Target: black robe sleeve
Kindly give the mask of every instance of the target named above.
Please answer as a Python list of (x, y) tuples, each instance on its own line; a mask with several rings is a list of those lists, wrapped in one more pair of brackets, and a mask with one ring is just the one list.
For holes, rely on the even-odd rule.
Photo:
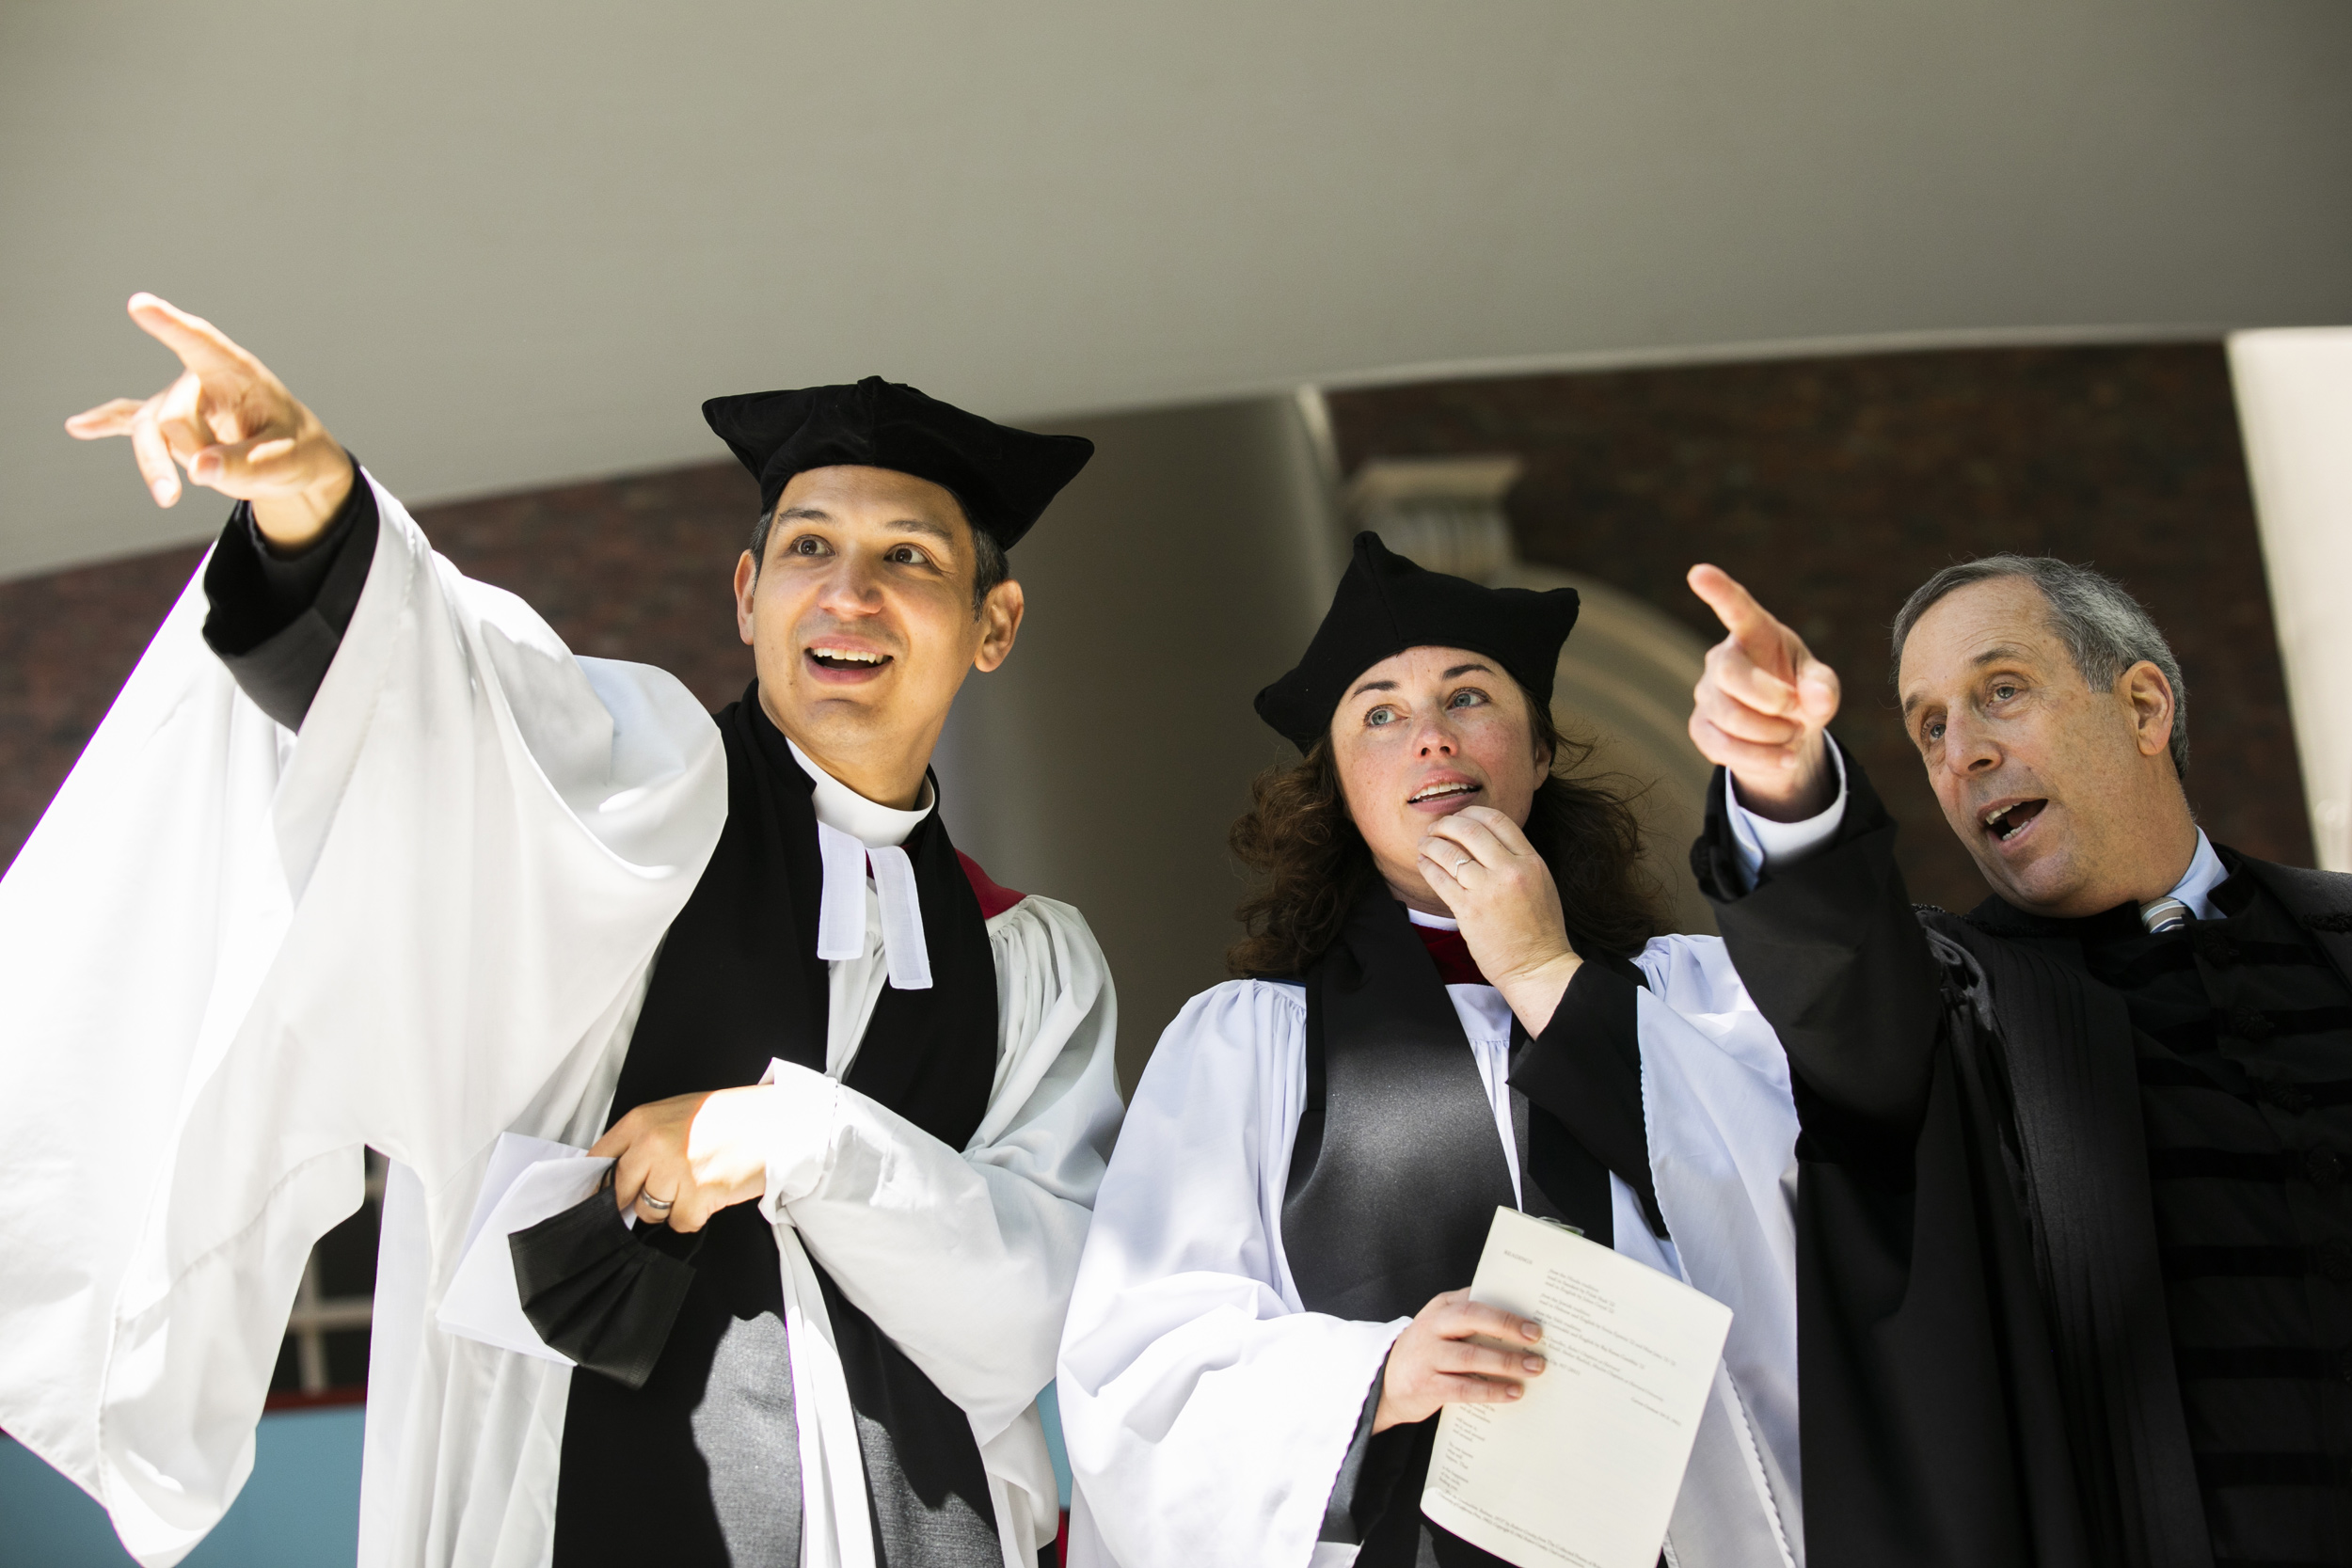
[(1907, 1163), (1923, 1112), (1942, 1015), (1938, 971), (1893, 857), (1894, 824), (1856, 760), (1844, 756), (1849, 795), (1845, 816), (1831, 845), (1797, 863), (1765, 869), (1748, 893), (1725, 809), (1723, 769), (1710, 784), (1705, 832), (1692, 850), (1692, 867), (1743, 982), (1789, 1054), (1805, 1134), (1830, 1159)]
[(1384, 1513), (1394, 1479), (1393, 1466), (1367, 1468), (1375, 1438), (1374, 1428), (1385, 1380), (1385, 1358), (1370, 1383), (1350, 1445), (1343, 1458), (1327, 1507), (1318, 1541), (1352, 1544), (1361, 1544), (1367, 1524)]
[(209, 610), (202, 636), (255, 705), (289, 729), (298, 730), (346, 632), (369, 574), (380, 522), (373, 493), (354, 459), (352, 490), (320, 538), (295, 555), (278, 555), (261, 536), (247, 503), (237, 502), (204, 573)]
[(1797, 1216), (1801, 1452), (1808, 1568), (2084, 1567), (2129, 1562), (2113, 1530), (2092, 1527), (2080, 1493), (1996, 1059), (1953, 1006), (1946, 971), (1909, 901), (1893, 856), (1894, 824), (1849, 753), (1847, 813), (1836, 840), (1802, 861), (1768, 869), (1746, 893), (1718, 778), (1692, 863), (1744, 985), (1788, 1050), (1799, 1117)]
[(1521, 1159), (1522, 1187), (1544, 1196), (1592, 1240), (1613, 1245), (1609, 1174), (1624, 1180), (1639, 1200), (1653, 1235), (1668, 1236), (1650, 1164), (1642, 1097), (1637, 998), (1645, 984), (1634, 964), (1615, 956), (1598, 954), (1580, 966), (1541, 1034), (1518, 1043), (1508, 1080), (1536, 1114), (1553, 1118), (1554, 1129), (1531, 1125)]

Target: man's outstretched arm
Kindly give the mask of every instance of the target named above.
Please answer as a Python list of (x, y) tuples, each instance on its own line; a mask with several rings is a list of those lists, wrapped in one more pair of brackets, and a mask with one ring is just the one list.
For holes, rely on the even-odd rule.
[[(1709, 565), (1692, 571), (1691, 586), (1722, 618), (1729, 635), (1708, 654), (1690, 725), (1693, 742), (1720, 768), (1710, 790), (1707, 828), (1693, 850), (1693, 866), (1744, 984), (1788, 1050), (1808, 1131), (1820, 1137), (1838, 1129), (1906, 1143), (1923, 1109), (1941, 1008), (1938, 976), (1893, 857), (1894, 825), (1855, 760), (1834, 752), (1825, 728), (1839, 705), (1838, 678), (1731, 578)], [(1808, 823), (1814, 843), (1792, 854), (1759, 853), (1757, 818), (1764, 832), (1774, 824)], [(1736, 818), (1744, 812), (1752, 820), (1744, 835)]]
[(281, 725), (298, 731), (340, 649), (368, 579), (381, 522), (372, 487), (356, 480), (336, 516), (311, 545), (289, 556), (265, 544), (246, 502), (235, 507), (207, 564), (203, 582), (209, 609), (202, 638), (249, 698)]
[(180, 356), (183, 371), (167, 388), (145, 400), (118, 399), (69, 420), (67, 430), (81, 440), (126, 435), (151, 494), (161, 507), (176, 505), (183, 490), (180, 475), (239, 500), (204, 576), (211, 610), (204, 640), (257, 705), (289, 729), (299, 729), (352, 616), (367, 574), (378, 524), (373, 499), (348, 452), (264, 365), (210, 324), (143, 293), (129, 303), (134, 321)]
[(138, 467), (159, 507), (172, 507), (182, 496), (181, 468), (194, 483), (251, 504), (256, 527), (272, 546), (290, 555), (310, 545), (335, 518), (355, 481), (351, 462), (339, 442), (264, 365), (211, 324), (144, 292), (128, 302), (132, 320), (180, 357), (183, 372), (163, 390), (144, 400), (119, 398), (71, 418), (66, 430), (79, 440), (128, 436)]

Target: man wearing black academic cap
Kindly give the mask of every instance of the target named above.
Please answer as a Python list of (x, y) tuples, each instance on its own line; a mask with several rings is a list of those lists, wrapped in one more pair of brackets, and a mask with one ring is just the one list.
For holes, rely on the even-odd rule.
[[(1442, 1406), (1514, 1399), (1534, 1380), (1585, 1376), (1580, 1347), (1539, 1342), (1534, 1323), (1467, 1298), (1498, 1207), (1566, 1224), (1629, 1260), (1694, 1284), (1735, 1314), (1681, 1478), (1616, 1526), (1685, 1568), (1785, 1566), (1800, 1543), (1791, 1217), (1780, 1184), (1797, 1132), (1783, 1054), (1714, 937), (1659, 936), (1630, 808), (1601, 781), (1579, 776), (1549, 711), (1554, 671), (1579, 609), (1574, 590), (1494, 589), (1420, 568), (1366, 533), (1305, 657), (1257, 698), (1259, 715), (1303, 755), (1263, 777), (1232, 842), (1262, 879), (1229, 962), (1239, 978), (1195, 997), (1163, 1035), (1141, 1081), (1099, 1198), (1065, 1332), (1058, 1389), (1073, 1479), (1071, 1568), (1191, 1568), (1196, 1563), (1266, 1562), (1314, 1568), (1496, 1568), (1503, 1560), (1433, 1522), (1421, 1509)], [(1597, 1491), (1591, 1470), (1558, 1481)]]
[[(188, 367), (170, 390), (80, 416), (75, 435), (127, 434), (161, 503), (189, 477), (240, 499), (221, 540), (0, 897), (0, 915), (75, 905), (7, 975), (47, 1034), (0, 1053), (0, 1100), (37, 1076), (51, 1118), (128, 1115), (158, 1133), (62, 1270), (84, 1286), (0, 1293), (0, 1335), (58, 1354), (0, 1367), (0, 1420), (106, 1502), (135, 1554), (173, 1561), (234, 1497), (271, 1358), (223, 1349), (278, 1332), (307, 1245), (354, 1206), (362, 1145), (389, 1154), (359, 1544), (363, 1563), (1032, 1564), (1053, 1548), (1056, 1490), (1036, 1409), (1118, 1115), (1110, 977), (1077, 911), (999, 887), (949, 843), (928, 762), (961, 681), (1009, 655), (1025, 609), (1005, 555), (1091, 453), (1085, 440), (1009, 430), (882, 380), (711, 400), (705, 415), (761, 484), (761, 512), (733, 585), (757, 679), (712, 722), (660, 672), (574, 657), (518, 600), (463, 578), (274, 376), (210, 325), (142, 295), (133, 314)], [(92, 957), (144, 908), (179, 911), (151, 956), (166, 1004), (89, 998)]]

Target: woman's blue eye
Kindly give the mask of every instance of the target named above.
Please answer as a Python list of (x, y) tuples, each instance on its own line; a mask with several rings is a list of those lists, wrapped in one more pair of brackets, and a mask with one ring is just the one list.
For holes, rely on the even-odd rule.
[(1449, 707), (1474, 705), (1486, 700), (1485, 694), (1473, 689), (1468, 689), (1455, 692), (1449, 700)]
[(1388, 724), (1394, 717), (1393, 710), (1385, 706), (1373, 709), (1365, 716), (1365, 723), (1369, 726), (1378, 726)]

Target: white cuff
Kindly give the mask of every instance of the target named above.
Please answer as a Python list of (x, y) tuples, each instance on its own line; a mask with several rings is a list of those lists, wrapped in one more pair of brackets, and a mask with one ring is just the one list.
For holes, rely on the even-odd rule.
[(1848, 798), (1846, 772), (1840, 749), (1832, 741), (1828, 748), (1838, 783), (1837, 794), (1830, 806), (1815, 816), (1797, 822), (1777, 822), (1761, 817), (1740, 803), (1735, 784), (1726, 769), (1724, 785), (1726, 812), (1747, 885), (1752, 888), (1761, 868), (1799, 861), (1827, 846), (1841, 826)]
[(829, 1166), (842, 1088), (835, 1080), (803, 1067), (774, 1058), (760, 1083), (771, 1092), (764, 1135), (767, 1150), (762, 1212), (773, 1224), (785, 1221), (787, 1206), (816, 1192)]

